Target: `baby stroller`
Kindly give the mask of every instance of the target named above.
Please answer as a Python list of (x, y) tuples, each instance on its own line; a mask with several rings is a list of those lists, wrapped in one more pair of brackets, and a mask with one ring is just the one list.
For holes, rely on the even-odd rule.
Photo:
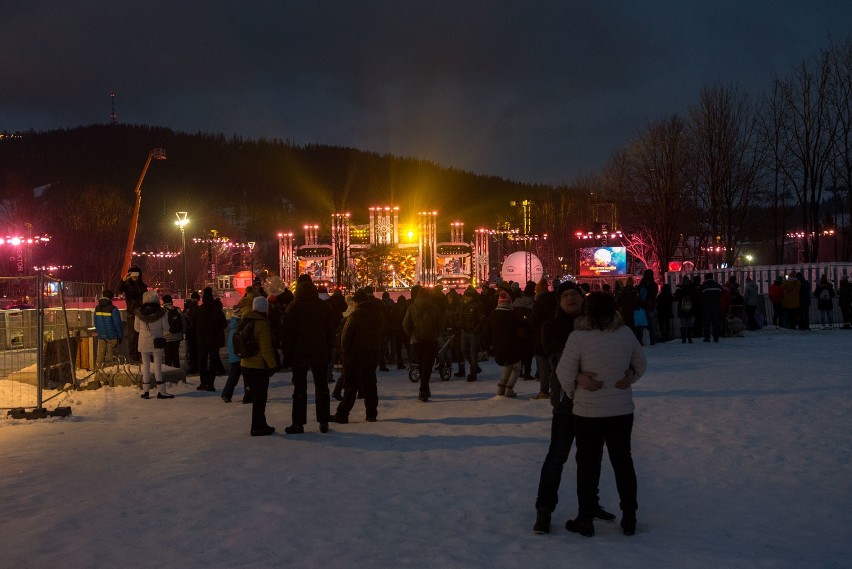
[[(439, 375), (441, 381), (448, 381), (452, 373), (452, 363), (449, 357), (449, 348), (455, 336), (450, 332), (448, 336), (439, 337), (439, 342), (440, 346), (436, 356), (436, 366), (435, 368)], [(412, 361), (409, 365), (408, 374), (410, 381), (415, 383), (420, 381), (420, 372), (418, 363)]]

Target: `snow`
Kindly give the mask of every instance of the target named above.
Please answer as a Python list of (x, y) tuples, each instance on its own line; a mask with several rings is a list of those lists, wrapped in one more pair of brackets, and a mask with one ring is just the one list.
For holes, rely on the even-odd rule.
[[(367, 423), (359, 400), (347, 425), (333, 425), (326, 435), (311, 421), (304, 435), (283, 435), (290, 418), (290, 375), (282, 372), (273, 377), (267, 416), (278, 431), (271, 437), (250, 437), (248, 405), (222, 402), (219, 395), (195, 390), (196, 377), (171, 389), (175, 400), (142, 400), (132, 387), (66, 393), (56, 404), (72, 406), (73, 416), (29, 421), (0, 418), (0, 567), (167, 567), (196, 568), (423, 567), (545, 567), (836, 568), (852, 566), (852, 391), (848, 360), (852, 332), (844, 330), (793, 332), (769, 328), (715, 344), (670, 342), (646, 348), (650, 370), (635, 387), (636, 411), (633, 446), (639, 484), (638, 533), (626, 538), (616, 523), (596, 522), (596, 536), (588, 539), (564, 530), (564, 521), (576, 513), (574, 452), (566, 467), (551, 535), (532, 533), (539, 469), (547, 450), (550, 420), (549, 402), (528, 399), (538, 388), (536, 382), (518, 382), (518, 400), (494, 396), (498, 368), (490, 361), (477, 383), (433, 381), (433, 401), (420, 404), (404, 371), (379, 372), (379, 423)], [(600, 492), (602, 505), (617, 513), (618, 499), (608, 461), (604, 458)]]

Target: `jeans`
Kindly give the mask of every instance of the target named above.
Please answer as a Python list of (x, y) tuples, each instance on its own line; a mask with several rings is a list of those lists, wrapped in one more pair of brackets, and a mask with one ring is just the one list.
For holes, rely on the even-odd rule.
[[(257, 430), (262, 429), (268, 426), (266, 419), (265, 410), (268, 396), (269, 376), (269, 370), (265, 369), (242, 368), (242, 373), (244, 377), (244, 381), (252, 385), (253, 398), (252, 403), (251, 430)], [(235, 364), (238, 368), (240, 364)]]
[(547, 356), (540, 355), (536, 354), (535, 357), (537, 369), (539, 374), (540, 388), (540, 392), (546, 394), (550, 392), (550, 379), (553, 372), (553, 367), (551, 363), (551, 359)]
[(474, 332), (462, 331), (461, 346), (463, 356), (470, 364), (472, 374), (474, 369), (478, 368), (478, 357), (480, 342), (480, 335)]
[(551, 435), (549, 448), (541, 468), (540, 478), (536, 503), (536, 509), (544, 508), (553, 513), (558, 503), (558, 494), (563, 468), (568, 459), (574, 437), (573, 417), (571, 413), (553, 413), (551, 425)]
[(378, 399), (376, 370), (380, 354), (376, 353), (357, 361), (351, 362), (344, 361), (344, 396), (337, 409), (336, 414), (342, 417), (348, 417), (355, 403), (359, 390), (363, 395), (367, 418), (373, 419), (377, 418)]

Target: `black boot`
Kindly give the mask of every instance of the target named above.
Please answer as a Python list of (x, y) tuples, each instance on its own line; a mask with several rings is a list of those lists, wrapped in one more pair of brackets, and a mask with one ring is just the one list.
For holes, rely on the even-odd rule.
[(453, 375), (456, 377), (465, 377), (466, 375), (465, 369), (465, 365), (460, 363), (458, 372)]
[(636, 530), (636, 526), (637, 522), (636, 517), (634, 512), (625, 512), (623, 516), (620, 524), (623, 530), (624, 535), (631, 536), (635, 534)]
[(594, 536), (594, 526), (591, 519), (584, 519), (579, 517), (575, 519), (570, 519), (567, 521), (565, 526), (568, 531), (582, 535), (586, 537), (590, 537)]
[(549, 533), (551, 520), (551, 511), (547, 508), (538, 508), (536, 519), (533, 530), (536, 534), (545, 534)]

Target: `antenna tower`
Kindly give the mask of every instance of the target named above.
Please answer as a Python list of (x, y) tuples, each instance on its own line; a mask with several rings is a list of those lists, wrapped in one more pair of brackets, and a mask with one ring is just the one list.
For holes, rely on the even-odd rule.
[(111, 97), (111, 105), (110, 124), (114, 125), (117, 124), (117, 116), (115, 110), (115, 93), (113, 90), (110, 95)]

